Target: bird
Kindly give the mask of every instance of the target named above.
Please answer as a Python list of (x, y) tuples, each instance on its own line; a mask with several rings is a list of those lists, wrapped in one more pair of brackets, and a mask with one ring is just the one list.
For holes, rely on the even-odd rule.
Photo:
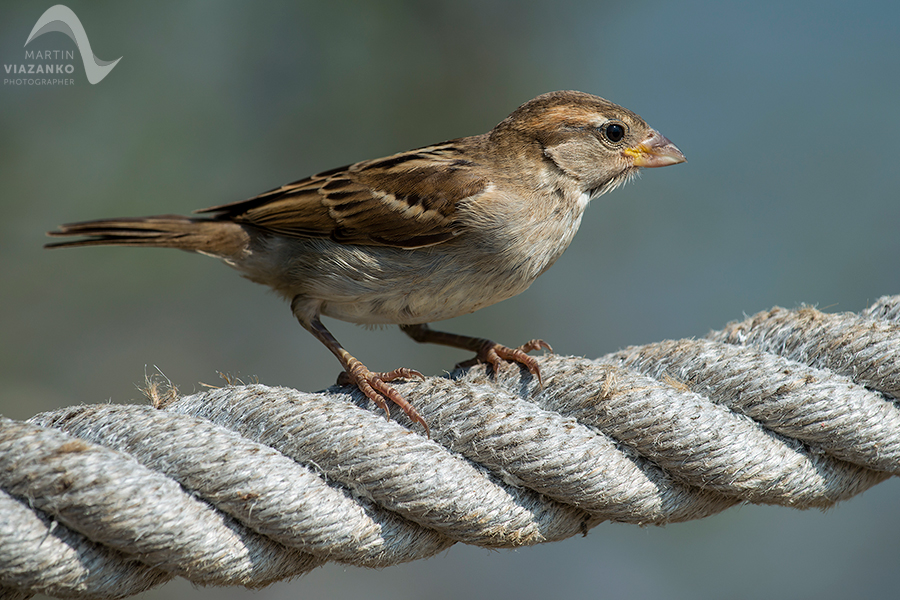
[(506, 362), (520, 364), (541, 382), (539, 363), (528, 352), (551, 347), (538, 338), (514, 348), (486, 339), (432, 330), (428, 324), (470, 313), (522, 293), (565, 252), (576, 233), (589, 202), (629, 181), (642, 169), (685, 163), (685, 154), (633, 112), (596, 95), (575, 91), (548, 92), (524, 103), (487, 133), (456, 139), (318, 173), (247, 199), (195, 211), (193, 216), (168, 215), (94, 220), (61, 225), (48, 236), (81, 238), (47, 244), (47, 248), (108, 245), (174, 248), (219, 258), (251, 281), (266, 285), (285, 298), (298, 322), (333, 353), (344, 368), (337, 382), (354, 385), (390, 417), (389, 402), (395, 404), (430, 435), (429, 425), (391, 383), (425, 376), (409, 367), (374, 373), (345, 349), (321, 321), (322, 316), (367, 326), (395, 324), (417, 342), (435, 343), (475, 352), (475, 358), (466, 363), (485, 362), (495, 373)]

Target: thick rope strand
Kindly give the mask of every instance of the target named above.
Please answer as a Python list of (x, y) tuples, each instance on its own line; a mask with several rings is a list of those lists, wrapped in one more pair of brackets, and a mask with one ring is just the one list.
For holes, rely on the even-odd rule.
[(157, 410), (150, 406), (118, 405), (95, 405), (65, 409), (37, 416), (31, 422), (49, 427), (55, 427), (82, 439), (127, 453), (147, 468), (163, 473), (194, 495), (203, 499), (255, 531), (284, 545), (307, 550), (329, 559), (362, 566), (382, 567), (434, 554), (450, 546), (453, 542), (429, 530), (418, 527), (371, 503), (352, 498), (346, 488), (331, 487), (316, 474), (272, 448), (254, 442), (205, 420)]
[(193, 498), (171, 479), (144, 467), (128, 455), (83, 441), (57, 430), (0, 418), (0, 487), (12, 497), (26, 499), (34, 508), (50, 514), (58, 522), (105, 546), (125, 552), (143, 563), (202, 584), (262, 586), (277, 580), (301, 574), (321, 564), (321, 559), (282, 546), (247, 529), (232, 518)]
[(543, 387), (525, 370), (509, 365), (492, 375), (485, 366), (396, 386), (432, 427), (430, 440), (397, 409), (390, 420), (356, 390), (336, 387), (317, 394), (263, 386), (231, 386), (156, 402), (166, 410), (143, 406), (96, 405), (72, 407), (37, 416), (25, 423), (0, 418), (0, 598), (26, 598), (35, 593), (74, 598), (128, 597), (179, 575), (199, 584), (259, 586), (301, 574), (328, 560), (359, 566), (380, 567), (434, 555), (458, 541), (493, 548), (506, 548), (557, 540), (587, 531), (604, 520), (653, 525), (702, 518), (744, 501), (819, 509), (853, 496), (900, 471), (900, 296), (882, 298), (860, 314), (824, 314), (811, 308), (768, 310), (699, 340), (675, 340), (626, 349), (596, 360), (553, 356), (540, 357)]
[(855, 384), (848, 378), (751, 348), (741, 348), (706, 340), (677, 340), (628, 349), (609, 357), (617, 364), (635, 369), (657, 379), (669, 376), (689, 389), (737, 413), (745, 415), (773, 432), (802, 441), (840, 459), (868, 468), (900, 474), (900, 448), (895, 433), (900, 430), (900, 408), (884, 395)]
[(52, 520), (42, 512), (30, 508), (26, 501), (14, 498), (0, 490), (0, 562), (4, 587), (0, 587), (0, 599), (24, 598), (36, 593), (65, 597), (117, 598), (138, 593), (169, 580), (173, 575), (132, 560), (126, 555), (89, 540), (82, 535)]
[(894, 398), (900, 397), (900, 347), (897, 343), (898, 325), (896, 320), (845, 313), (826, 314), (810, 307), (794, 310), (778, 308), (756, 314), (745, 321), (730, 324), (722, 331), (709, 333), (708, 339), (743, 346), (754, 347), (811, 366), (847, 376), (856, 383), (889, 395)]

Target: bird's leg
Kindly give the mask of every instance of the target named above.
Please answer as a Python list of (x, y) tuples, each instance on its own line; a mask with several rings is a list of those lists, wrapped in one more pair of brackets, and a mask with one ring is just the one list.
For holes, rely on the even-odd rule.
[(458, 364), (457, 367), (465, 367), (480, 362), (488, 363), (496, 373), (503, 360), (516, 362), (526, 367), (532, 375), (536, 377), (541, 386), (542, 382), (538, 361), (533, 357), (529, 356), (527, 352), (540, 349), (545, 349), (552, 352), (550, 345), (539, 339), (534, 339), (517, 348), (510, 348), (486, 339), (432, 330), (427, 324), (418, 324), (414, 325), (399, 325), (402, 331), (418, 342), (425, 343), (434, 343), (476, 352), (476, 358)]
[(338, 379), (340, 385), (355, 385), (370, 399), (390, 417), (387, 401), (392, 402), (402, 409), (412, 421), (421, 424), (430, 438), (430, 430), (427, 424), (411, 404), (404, 399), (397, 390), (387, 383), (399, 379), (409, 379), (415, 377), (425, 380), (420, 372), (406, 368), (400, 368), (387, 372), (372, 372), (366, 366), (344, 349), (334, 336), (322, 323), (318, 315), (318, 306), (310, 312), (310, 304), (298, 295), (292, 303), (292, 310), (302, 326), (315, 336), (321, 342), (337, 357), (344, 369)]

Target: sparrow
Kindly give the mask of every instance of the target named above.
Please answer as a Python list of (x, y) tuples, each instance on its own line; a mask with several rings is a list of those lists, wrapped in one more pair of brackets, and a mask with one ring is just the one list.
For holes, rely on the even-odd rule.
[(114, 245), (174, 248), (217, 257), (249, 279), (272, 288), (286, 299), (299, 322), (336, 356), (344, 370), (338, 382), (355, 385), (390, 416), (388, 402), (392, 402), (429, 432), (427, 423), (390, 383), (399, 379), (424, 378), (420, 372), (406, 368), (374, 373), (347, 351), (321, 322), (322, 315), (362, 325), (396, 324), (417, 342), (436, 343), (476, 352), (474, 361), (486, 362), (496, 371), (504, 361), (519, 363), (540, 381), (539, 363), (527, 352), (551, 347), (542, 340), (532, 340), (514, 349), (489, 340), (432, 330), (428, 323), (467, 314), (522, 293), (563, 254), (575, 235), (589, 202), (627, 182), (641, 169), (684, 163), (683, 152), (634, 113), (603, 98), (573, 90), (542, 94), (519, 107), (488, 133), (457, 139), (326, 171), (244, 200), (195, 211), (195, 217), (171, 215), (96, 220), (62, 225), (49, 236), (79, 236), (83, 239), (49, 243), (47, 247)]

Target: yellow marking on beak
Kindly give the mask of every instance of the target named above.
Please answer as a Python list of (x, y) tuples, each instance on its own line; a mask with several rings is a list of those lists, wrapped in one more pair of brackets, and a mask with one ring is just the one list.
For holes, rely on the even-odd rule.
[(635, 166), (650, 168), (666, 166), (685, 162), (686, 158), (680, 150), (669, 140), (654, 130), (649, 136), (636, 147), (630, 147), (622, 150), (622, 154), (631, 157)]

